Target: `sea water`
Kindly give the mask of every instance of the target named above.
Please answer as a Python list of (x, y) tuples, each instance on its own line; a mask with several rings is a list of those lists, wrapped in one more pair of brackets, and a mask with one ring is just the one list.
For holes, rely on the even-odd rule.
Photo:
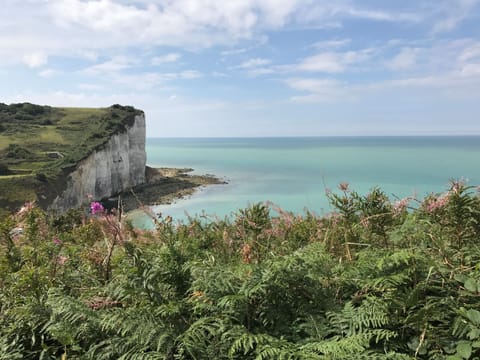
[[(338, 137), (284, 138), (148, 138), (146, 148), (148, 165), (155, 167), (193, 168), (197, 174), (212, 174), (227, 181), (227, 185), (212, 185), (198, 191), (193, 195), (169, 205), (155, 206), (152, 211), (183, 221), (187, 216), (206, 215), (212, 218), (230, 216), (240, 209), (257, 202), (270, 202), (285, 210), (301, 214), (308, 210), (321, 215), (331, 210), (326, 195), (326, 190), (335, 190), (339, 183), (347, 182), (352, 190), (364, 194), (377, 185), (393, 199), (409, 196), (421, 198), (427, 194), (447, 190), (450, 179), (462, 179), (473, 185), (480, 185), (480, 136), (441, 136), (435, 137)], [(152, 226), (151, 220), (140, 213), (133, 217), (134, 225), (147, 228)]]

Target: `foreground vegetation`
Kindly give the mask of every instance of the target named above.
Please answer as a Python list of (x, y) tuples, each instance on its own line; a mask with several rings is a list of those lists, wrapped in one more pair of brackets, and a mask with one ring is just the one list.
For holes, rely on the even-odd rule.
[(480, 359), (480, 201), (478, 189), (453, 181), (451, 188), (443, 194), (429, 196), (421, 201), (406, 198), (392, 203), (379, 188), (362, 197), (342, 183), (338, 191), (328, 194), (335, 211), (328, 216), (318, 217), (311, 214), (295, 216), (261, 203), (240, 211), (230, 220), (191, 219), (186, 223), (176, 224), (169, 218), (158, 218), (155, 232), (146, 232), (131, 228), (114, 214), (105, 214), (100, 204), (93, 202), (90, 215), (71, 213), (53, 220), (37, 208), (27, 205), (16, 215), (5, 220), (0, 227), (0, 359), (372, 359)]
[(49, 192), (57, 193), (70, 169), (94, 150), (107, 142), (111, 135), (123, 130), (134, 121), (134, 116), (141, 112), (129, 106), (114, 105), (108, 108), (93, 109), (89, 108), (59, 108), (23, 103), (7, 105), (0, 103), (0, 215), (4, 215), (29, 199), (36, 198), (40, 201), (45, 198), (49, 200)]

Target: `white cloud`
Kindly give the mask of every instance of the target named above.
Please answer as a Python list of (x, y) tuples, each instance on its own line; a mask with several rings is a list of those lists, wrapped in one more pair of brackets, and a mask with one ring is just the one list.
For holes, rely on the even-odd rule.
[(372, 49), (365, 49), (358, 51), (336, 52), (326, 52), (311, 56), (304, 59), (298, 64), (294, 66), (294, 69), (298, 71), (333, 73), (340, 73), (347, 70), (348, 66), (360, 63), (368, 59), (372, 53)]
[(32, 68), (37, 68), (47, 64), (48, 60), (48, 56), (45, 54), (41, 52), (32, 52), (34, 53), (30, 53), (23, 56), (23, 62), (27, 65)]
[(59, 72), (55, 70), (51, 69), (47, 69), (40, 71), (38, 74), (40, 77), (49, 78), (54, 76), (58, 74)]
[(56, 0), (32, 2), (27, 5), (17, 2), (6, 9), (7, 13), (18, 11), (22, 14), (21, 21), (10, 21), (2, 27), (10, 29), (8, 36), (13, 37), (12, 45), (18, 49), (41, 44), (45, 51), (57, 53), (65, 49), (88, 51), (94, 54), (96, 49), (148, 45), (167, 45), (190, 48), (201, 48), (210, 47), (216, 44), (231, 45), (242, 39), (254, 40), (260, 38), (265, 31), (280, 29), (290, 24), (301, 28), (315, 23), (340, 22), (352, 17), (386, 21), (406, 21), (410, 19), (401, 12), (392, 13), (382, 10), (372, 10), (352, 5), (346, 2), (335, 2), (319, 1), (283, 0), (280, 7), (278, 0), (246, 0), (238, 1), (210, 0), (140, 1), (100, 0)]
[(473, 43), (463, 49), (458, 56), (457, 61), (457, 67), (462, 75), (467, 77), (480, 75), (480, 43)]
[(228, 75), (222, 72), (214, 71), (210, 74), (214, 77), (219, 78), (223, 78), (228, 77)]
[(178, 77), (184, 79), (194, 79), (202, 77), (204, 75), (200, 72), (195, 70), (186, 70), (179, 73), (174, 77)]
[(335, 80), (329, 79), (322, 79), (300, 78), (295, 79), (291, 79), (287, 80), (288, 85), (295, 90), (313, 92), (317, 93), (319, 92), (323, 92), (327, 89), (335, 88), (339, 86), (339, 82)]
[(125, 73), (119, 72), (105, 73), (105, 80), (111, 83), (123, 86), (127, 89), (148, 90), (155, 87), (159, 87), (165, 90), (171, 87), (170, 82), (177, 80), (191, 80), (199, 78), (203, 76), (201, 72), (194, 70), (185, 70), (180, 72), (170, 73), (145, 72), (139, 73)]
[(473, 64), (480, 63), (480, 42), (475, 40), (466, 38), (467, 39), (460, 39), (434, 42), (428, 46), (420, 47), (415, 48), (415, 53), (416, 59), (413, 68), (418, 76), (439, 75), (450, 73), (455, 73), (459, 74), (465, 67)]
[(394, 58), (387, 62), (387, 67), (393, 70), (404, 70), (409, 69), (415, 65), (417, 57), (418, 49), (410, 48), (403, 48)]
[(126, 5), (110, 0), (89, 0), (85, 1), (77, 0), (52, 1), (51, 7), (56, 22), (63, 27), (68, 28), (74, 26), (79, 26), (102, 31), (112, 31), (115, 29), (127, 30), (132, 28), (134, 24), (141, 24), (149, 20), (148, 9), (143, 9), (130, 5)]
[(463, 49), (458, 57), (458, 60), (463, 63), (466, 62), (474, 60), (475, 61), (479, 61), (480, 59), (480, 43), (474, 43), (469, 45)]
[(90, 61), (95, 62), (97, 61), (99, 56), (97, 52), (90, 50), (79, 50), (79, 52), (78, 52), (80, 57)]
[(168, 54), (154, 57), (151, 61), (151, 64), (155, 66), (161, 65), (167, 63), (172, 63), (178, 61), (181, 57), (181, 55), (177, 53), (170, 53)]
[(271, 63), (271, 60), (262, 58), (252, 58), (241, 63), (240, 65), (236, 66), (237, 68), (248, 69), (256, 68), (262, 66), (267, 65)]
[(121, 44), (132, 42), (198, 48), (209, 47), (216, 43), (226, 44), (230, 41), (240, 39), (250, 39), (258, 27), (277, 28), (283, 26), (297, 6), (298, 0), (286, 0), (282, 2), (282, 6), (278, 6), (278, 2), (274, 0), (246, 0), (242, 1), (188, 0), (163, 1), (156, 3), (150, 2), (143, 6), (136, 6), (132, 3), (128, 4), (107, 0), (64, 0), (50, 3), (51, 12), (56, 24), (69, 32), (79, 28), (84, 34), (93, 31), (103, 38), (107, 36)]
[[(471, 99), (480, 97), (480, 42), (470, 39), (459, 39), (455, 40), (434, 42), (422, 47), (405, 46), (405, 42), (397, 43), (402, 46), (391, 60), (385, 63), (392, 71), (388, 78), (374, 73), (375, 77), (370, 80), (368, 76), (356, 80), (352, 78), (348, 80), (340, 81), (334, 78), (330, 79), (311, 77), (287, 79), (286, 83), (292, 90), (301, 93), (290, 98), (297, 103), (319, 103), (327, 101), (346, 101), (354, 99), (363, 99), (367, 97), (374, 97), (388, 93), (402, 92), (406, 94), (417, 92), (432, 98), (456, 98)], [(362, 51), (346, 56), (348, 52), (340, 53), (326, 53), (330, 56), (314, 56), (303, 60), (300, 64), (289, 71), (302, 69), (306, 72), (328, 73), (333, 77), (347, 69), (346, 64), (356, 61), (363, 61), (365, 56), (370, 60), (369, 56), (373, 54), (382, 58), (385, 51), (391, 51), (390, 43), (387, 47)], [(404, 76), (399, 70), (409, 70), (408, 76)], [(367, 68), (362, 69), (368, 73), (373, 70)], [(374, 68), (374, 63), (370, 61), (369, 66)]]
[(246, 52), (249, 50), (246, 48), (235, 48), (237, 49), (232, 49), (221, 51), (221, 55), (224, 56), (228, 56), (241, 54)]
[[(390, 9), (386, 6), (368, 7), (359, 1), (339, 0), (334, 2), (325, 0), (283, 0), (280, 5), (279, 0), (151, 0), (40, 0), (27, 2), (9, 1), (2, 8), (4, 14), (12, 14), (8, 18), (4, 16), (0, 25), (0, 62), (25, 62), (34, 66), (45, 65), (40, 59), (30, 59), (32, 53), (42, 53), (46, 56), (75, 57), (95, 61), (119, 49), (149, 48), (163, 45), (196, 50), (220, 45), (232, 48), (223, 52), (223, 56), (241, 53), (250, 47), (234, 47), (245, 42), (265, 41), (268, 31), (293, 28), (297, 30), (329, 26), (333, 24), (340, 26), (352, 19), (364, 19), (370, 21), (405, 22), (409, 23), (419, 21), (429, 15), (422, 6), (414, 7), (412, 11)], [(464, 9), (470, 9), (478, 0), (458, 0)], [(343, 46), (345, 39), (330, 42), (329, 50)], [(171, 61), (173, 55), (167, 54), (170, 58), (157, 57), (153, 62)], [(319, 47), (329, 45), (318, 43)]]
[(114, 84), (123, 86), (126, 89), (132, 89), (144, 91), (159, 86), (165, 85), (167, 81), (174, 77), (169, 74), (162, 74), (150, 72), (144, 73), (132, 74), (118, 73), (109, 74), (107, 80)]
[(246, 70), (247, 75), (251, 77), (255, 77), (257, 76), (271, 74), (279, 71), (280, 67), (268, 66), (271, 62), (271, 60), (262, 58), (252, 58), (247, 60), (236, 66), (232, 67), (234, 69), (241, 69)]
[(273, 69), (275, 68), (267, 68), (263, 67), (261, 68), (257, 68), (249, 69), (248, 71), (248, 75), (251, 76), (255, 77), (255, 76), (271, 74), (276, 72), (277, 71)]
[(298, 70), (305, 71), (335, 73), (343, 72), (345, 68), (344, 64), (340, 61), (338, 54), (334, 53), (321, 53), (307, 58), (302, 61), (297, 67)]
[(421, 92), (435, 98), (464, 98), (462, 99), (480, 98), (480, 64), (470, 64), (464, 71), (469, 71), (468, 77), (464, 72), (455, 71), (439, 74), (408, 77), (389, 80), (368, 81), (356, 83), (354, 82), (342, 82), (333, 79), (313, 78), (299, 78), (289, 79), (285, 82), (291, 89), (306, 94), (296, 95), (290, 98), (294, 103), (304, 103), (342, 102), (383, 95), (387, 92), (401, 91), (407, 91), (408, 93)]
[(319, 50), (323, 50), (328, 49), (328, 50), (340, 48), (344, 47), (350, 43), (351, 43), (351, 39), (337, 39), (333, 40), (329, 40), (319, 41), (313, 44), (312, 47)]
[(480, 74), (480, 63), (475, 63), (477, 64), (468, 64), (463, 67), (461, 71), (461, 74), (464, 76), (479, 76)]
[(298, 103), (313, 103), (335, 101), (341, 99), (346, 100), (351, 97), (347, 88), (346, 85), (336, 80), (328, 79), (304, 78), (294, 78), (286, 81), (291, 88), (295, 90), (309, 93), (306, 95), (300, 95), (291, 97), (291, 101)]
[(380, 9), (371, 9), (364, 7), (355, 5), (354, 2), (341, 0), (337, 1), (317, 0), (314, 2), (310, 2), (304, 6), (299, 8), (297, 19), (302, 23), (314, 24), (321, 28), (330, 27), (341, 27), (344, 20), (353, 18), (358, 19), (383, 22), (403, 22), (412, 23), (421, 21), (422, 16), (414, 12), (395, 11), (391, 11)]
[(348, 6), (342, 9), (345, 13), (355, 18), (367, 19), (376, 21), (397, 22), (417, 22), (421, 19), (419, 15), (414, 13), (408, 13), (402, 12), (398, 13), (390, 12), (379, 10), (375, 10), (361, 9)]
[(440, 20), (436, 21), (433, 27), (432, 32), (433, 34), (451, 31), (457, 27), (458, 27), (461, 22), (470, 17), (474, 14), (474, 9), (480, 2), (479, 0), (449, 0), (446, 1), (435, 3), (435, 7), (439, 9), (440, 17), (439, 15)]
[(139, 63), (137, 59), (131, 57), (123, 56), (116, 56), (109, 60), (102, 63), (96, 64), (89, 67), (84, 70), (85, 74), (93, 75), (109, 73), (115, 73), (120, 71), (131, 67)]

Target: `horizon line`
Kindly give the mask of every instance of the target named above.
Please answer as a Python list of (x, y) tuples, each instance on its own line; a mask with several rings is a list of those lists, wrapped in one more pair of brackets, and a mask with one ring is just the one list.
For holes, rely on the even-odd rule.
[(251, 139), (280, 138), (369, 138), (392, 137), (390, 138), (399, 137), (473, 137), (480, 137), (480, 133), (476, 134), (407, 134), (395, 135), (391, 134), (387, 135), (322, 135), (277, 135), (255, 136), (151, 136), (147, 135), (146, 138), (178, 139), (246, 139), (253, 138)]

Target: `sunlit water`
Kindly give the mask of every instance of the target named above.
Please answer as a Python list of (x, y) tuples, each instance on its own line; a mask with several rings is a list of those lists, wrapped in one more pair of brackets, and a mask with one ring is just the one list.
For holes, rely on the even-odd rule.
[[(191, 167), (199, 174), (213, 174), (228, 181), (228, 185), (217, 185), (206, 187), (187, 199), (178, 200), (175, 204), (154, 207), (154, 212), (180, 220), (186, 219), (186, 215), (206, 214), (223, 218), (252, 203), (269, 201), (286, 210), (302, 214), (306, 209), (321, 214), (330, 210), (325, 193), (325, 189), (335, 189), (339, 182), (348, 182), (351, 188), (361, 193), (367, 193), (373, 186), (379, 186), (392, 198), (416, 195), (420, 197), (432, 192), (440, 192), (446, 189), (450, 179), (466, 179), (472, 185), (480, 184), (480, 136), (466, 137), (365, 137), (311, 138), (229, 138), (193, 139), (147, 138), (147, 161), (150, 166), (167, 167)], [(152, 227), (151, 220), (140, 212), (133, 216), (134, 225), (141, 227)]]

